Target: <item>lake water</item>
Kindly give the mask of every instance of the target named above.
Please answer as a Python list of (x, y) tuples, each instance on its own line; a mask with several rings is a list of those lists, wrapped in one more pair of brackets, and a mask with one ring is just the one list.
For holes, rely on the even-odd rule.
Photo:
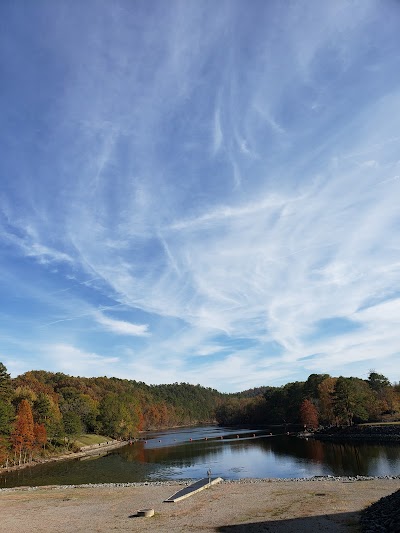
[(400, 475), (400, 445), (352, 444), (339, 444), (308, 440), (286, 435), (271, 435), (265, 431), (247, 429), (243, 430), (208, 426), (204, 427), (178, 429), (146, 434), (145, 439), (110, 452), (103, 456), (71, 460), (37, 466), (10, 473), (0, 477), (0, 487), (35, 486), (54, 484), (118, 483), (205, 478), (210, 467), (213, 476), (219, 476), (225, 479), (256, 478), (285, 478), (310, 477), (318, 475), (357, 476)]

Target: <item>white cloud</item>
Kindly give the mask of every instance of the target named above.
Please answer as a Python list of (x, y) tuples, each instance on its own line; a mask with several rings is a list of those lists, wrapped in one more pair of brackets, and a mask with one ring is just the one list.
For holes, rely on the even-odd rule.
[[(11, 151), (3, 175), (12, 167), (16, 186), (2, 192), (2, 242), (17, 262), (21, 256), (36, 259), (39, 264), (57, 263), (59, 279), (92, 279), (82, 283), (38, 283), (26, 267), (21, 278), (12, 275), (12, 284), (32, 303), (32, 323), (54, 324), (66, 333), (53, 343), (60, 346), (93, 344), (93, 357), (82, 352), (88, 371), (99, 350), (83, 320), (91, 320), (106, 333), (136, 337), (139, 347), (125, 356), (144, 379), (153, 366), (159, 379), (196, 380), (196, 372), (225, 389), (313, 370), (338, 369), (353, 363), (363, 364), (380, 357), (383, 365), (397, 351), (396, 324), (384, 308), (370, 305), (392, 297), (400, 282), (398, 233), (400, 225), (398, 202), (400, 181), (398, 108), (400, 103), (396, 19), (370, 1), (351, 4), (339, 1), (331, 5), (315, 1), (306, 10), (301, 2), (284, 8), (277, 5), (248, 10), (244, 3), (218, 4), (211, 17), (202, 3), (176, 3), (169, 9), (158, 3), (151, 14), (138, 13), (138, 23), (132, 31), (133, 10), (103, 6), (87, 25), (67, 9), (64, 23), (48, 36), (64, 91), (45, 64), (36, 65), (48, 81), (42, 97), (47, 111), (32, 129), (23, 116), (15, 126), (14, 135), (25, 139), (26, 154), (36, 153), (39, 160)], [(327, 338), (313, 338), (318, 322), (335, 317), (358, 321), (361, 329)], [(99, 306), (112, 300), (129, 309), (132, 322), (109, 318)], [(280, 348), (279, 356), (264, 348), (274, 341)], [(152, 313), (151, 344), (146, 342), (150, 334), (146, 313)], [(39, 92), (27, 82), (27, 98)], [(49, 146), (37, 128), (48, 131)], [(48, 306), (41, 315), (37, 303)], [(20, 109), (18, 98), (9, 108)], [(301, 359), (319, 352), (320, 358)], [(14, 68), (28, 72), (23, 63)]]
[(221, 124), (220, 110), (221, 109), (217, 108), (214, 115), (213, 136), (213, 152), (216, 153), (219, 151), (223, 142), (223, 136)]
[(25, 228), (23, 222), (19, 222), (16, 227), (17, 233), (23, 233), (22, 237), (1, 227), (2, 231), (2, 234), (0, 238), (6, 243), (15, 247), (25, 256), (35, 258), (39, 263), (44, 264), (59, 262), (73, 263), (73, 258), (69, 254), (39, 242), (39, 236), (27, 228)]
[(106, 375), (111, 376), (116, 374), (110, 370), (115, 369), (115, 365), (120, 364), (120, 358), (115, 356), (103, 356), (93, 352), (87, 352), (69, 344), (53, 344), (42, 347), (43, 352), (47, 363), (50, 368), (58, 367), (61, 371), (71, 375), (90, 376), (99, 376)]
[(147, 336), (150, 334), (148, 330), (148, 324), (143, 324), (139, 325), (124, 321), (112, 319), (100, 313), (96, 313), (95, 318), (98, 323), (103, 326), (108, 330), (114, 333), (123, 335), (142, 336)]
[(196, 355), (205, 357), (219, 353), (227, 349), (222, 346), (214, 345), (205, 345), (198, 348), (197, 349), (194, 353)]

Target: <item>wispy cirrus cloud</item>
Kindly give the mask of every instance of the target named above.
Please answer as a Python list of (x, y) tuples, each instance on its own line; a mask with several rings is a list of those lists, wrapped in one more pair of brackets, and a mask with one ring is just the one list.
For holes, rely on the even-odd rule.
[[(395, 305), (400, 278), (399, 215), (397, 200), (400, 191), (399, 128), (398, 110), (400, 103), (398, 12), (389, 2), (383, 6), (367, 0), (352, 5), (342, 0), (331, 5), (315, 2), (286, 5), (219, 2), (210, 18), (208, 4), (155, 2), (137, 9), (119, 2), (94, 9), (90, 2), (78, 13), (73, 5), (64, 6), (62, 18), (50, 7), (47, 16), (53, 22), (43, 43), (39, 25), (31, 25), (29, 9), (18, 19), (31, 41), (16, 42), (11, 13), (4, 13), (10, 24), (5, 38), (16, 64), (6, 63), (20, 77), (6, 76), (4, 108), (16, 110), (9, 117), (1, 172), (13, 177), (1, 193), (3, 262), (0, 269), (17, 272), (2, 284), (9, 316), (21, 317), (21, 307), (32, 310), (31, 324), (45, 324), (55, 346), (75, 346), (84, 353), (104, 354), (104, 370), (117, 347), (120, 367), (144, 379), (150, 367), (157, 368), (156, 381), (201, 380), (227, 390), (306, 377), (307, 371), (365, 372), (373, 360), (387, 368), (397, 352)], [(26, 120), (25, 108), (34, 110), (32, 122)], [(354, 322), (360, 327), (339, 329)]]
[(105, 327), (105, 329), (117, 334), (137, 336), (149, 336), (149, 329), (147, 324), (135, 324), (125, 321), (112, 319), (100, 313), (96, 313), (95, 318), (98, 324)]
[(22, 222), (20, 225), (15, 228), (17, 233), (7, 230), (4, 225), (0, 225), (1, 232), (0, 239), (6, 245), (14, 247), (24, 256), (28, 258), (33, 258), (39, 263), (44, 265), (54, 263), (73, 263), (74, 260), (70, 254), (42, 243), (35, 231), (30, 228), (26, 228)]
[[(68, 316), (64, 316), (46, 323), (40, 326), (42, 328), (47, 328), (61, 323), (79, 321), (83, 319), (101, 326), (106, 331), (112, 332), (117, 335), (124, 335), (142, 337), (146, 337), (150, 335), (148, 324), (136, 324), (123, 320), (119, 320), (108, 317), (101, 310), (86, 306), (85, 312), (77, 314), (72, 314)], [(103, 310), (115, 310), (116, 308), (127, 307), (121, 303), (103, 307)]]
[(117, 365), (120, 361), (119, 357), (113, 356), (103, 356), (93, 352), (88, 352), (69, 344), (51, 344), (44, 347), (44, 358), (49, 361), (50, 365), (55, 363), (63, 372), (75, 375), (91, 375), (95, 376), (104, 375), (109, 372), (110, 365)]

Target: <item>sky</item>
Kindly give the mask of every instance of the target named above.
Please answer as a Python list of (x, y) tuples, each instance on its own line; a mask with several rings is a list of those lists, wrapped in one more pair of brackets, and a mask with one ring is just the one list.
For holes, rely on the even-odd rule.
[(319, 373), (367, 378), (371, 368), (393, 381), (400, 381), (400, 3), (396, 0), (300, 1), (116, 0), (56, 1), (1, 0), (0, 9), (0, 357), (13, 377), (34, 368), (80, 376), (114, 376), (153, 384), (187, 382), (232, 392), (263, 385), (278, 386)]

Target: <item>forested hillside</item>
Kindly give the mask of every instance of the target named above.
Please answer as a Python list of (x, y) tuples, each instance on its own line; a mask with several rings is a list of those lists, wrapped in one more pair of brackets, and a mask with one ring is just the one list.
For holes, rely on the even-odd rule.
[(74, 437), (83, 433), (96, 433), (119, 439), (127, 439), (137, 436), (140, 431), (175, 426), (215, 422), (215, 411), (224, 396), (215, 390), (185, 383), (152, 386), (137, 381), (103, 377), (93, 378), (74, 377), (59, 373), (53, 373), (42, 371), (31, 371), (11, 379), (4, 365), (0, 362), (0, 466), (8, 450), (12, 449), (21, 455), (21, 460), (27, 459), (33, 450), (63, 445), (73, 441)]
[(217, 408), (216, 416), (218, 423), (228, 425), (253, 424), (302, 424), (312, 428), (321, 425), (351, 425), (355, 423), (392, 419), (400, 417), (400, 386), (391, 384), (386, 377), (371, 370), (367, 381), (356, 377), (332, 377), (327, 374), (311, 374), (305, 382), (293, 382), (280, 387), (262, 387), (245, 391), (236, 395), (232, 395)]
[(302, 424), (312, 429), (321, 425), (350, 425), (360, 422), (399, 418), (400, 404), (400, 385), (392, 385), (385, 376), (371, 370), (368, 380), (351, 377), (332, 377), (327, 374), (311, 374), (305, 382), (293, 382), (280, 387), (265, 386), (234, 394), (223, 394), (213, 389), (186, 383), (178, 383), (162, 385), (150, 385), (132, 380), (102, 377), (92, 378), (77, 377), (43, 371), (30, 371), (12, 380), (4, 365), (0, 362), (0, 466), (6, 463), (20, 464), (31, 460), (32, 456), (70, 446), (78, 435), (85, 433), (95, 433), (118, 439), (127, 439), (137, 436), (140, 431), (178, 426), (217, 422), (222, 425)]

